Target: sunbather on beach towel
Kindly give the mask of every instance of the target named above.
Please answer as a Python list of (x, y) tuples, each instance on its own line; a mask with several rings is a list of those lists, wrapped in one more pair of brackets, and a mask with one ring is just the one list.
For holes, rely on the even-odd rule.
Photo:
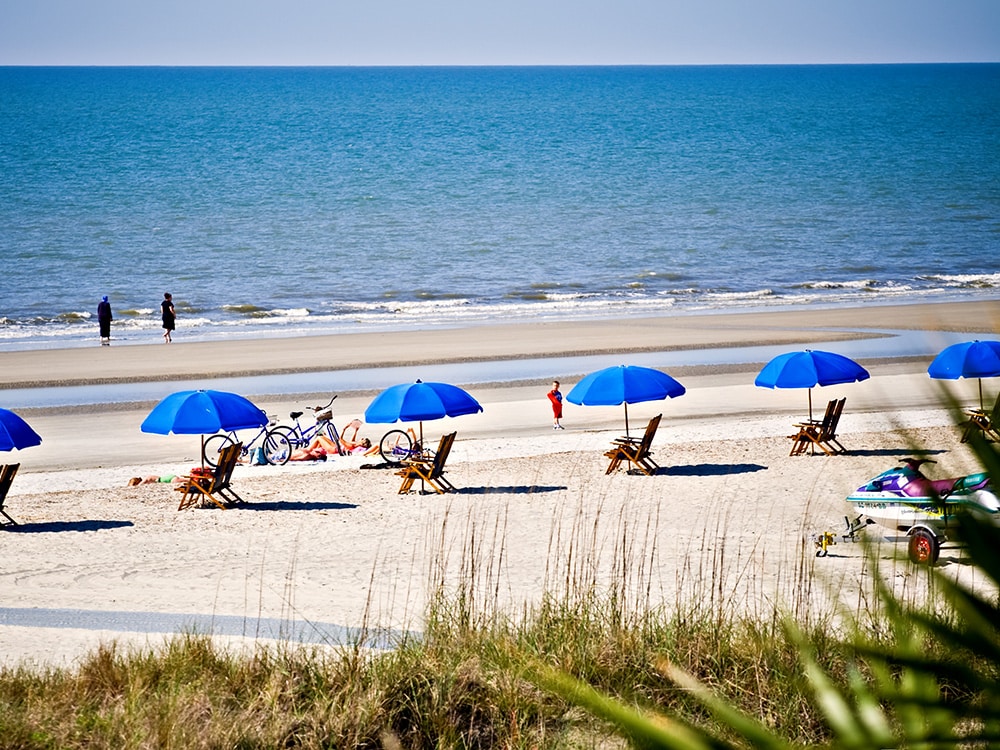
[(132, 477), (128, 482), (128, 486), (136, 486), (141, 484), (164, 483), (179, 483), (185, 481), (185, 477), (178, 475), (166, 475), (160, 476), (156, 475), (152, 475), (144, 478), (140, 477)]
[[(324, 435), (319, 435), (306, 447), (293, 451), (289, 457), (290, 461), (325, 460), (328, 456), (341, 454), (335, 443)], [(366, 437), (357, 442), (341, 439), (340, 443), (341, 449), (346, 453), (363, 452), (370, 447), (370, 442)]]
[[(362, 424), (361, 420), (354, 419), (344, 427), (341, 433), (341, 444), (344, 451), (350, 453), (355, 453), (366, 452), (372, 447), (371, 442), (368, 438), (362, 438), (359, 440), (357, 436)], [(348, 430), (353, 430), (349, 439), (347, 436)]]

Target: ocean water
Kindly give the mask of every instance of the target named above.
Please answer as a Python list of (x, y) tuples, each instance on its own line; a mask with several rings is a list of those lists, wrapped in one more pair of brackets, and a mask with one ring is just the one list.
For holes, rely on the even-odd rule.
[(488, 68), (0, 68), (0, 350), (97, 345), (96, 304), (107, 293), (115, 311), (114, 340), (126, 344), (159, 341), (159, 302), (169, 290), (179, 311), (176, 341), (463, 325), (495, 320), (619, 317), (701, 311), (1000, 297), (1000, 64), (953, 65)]

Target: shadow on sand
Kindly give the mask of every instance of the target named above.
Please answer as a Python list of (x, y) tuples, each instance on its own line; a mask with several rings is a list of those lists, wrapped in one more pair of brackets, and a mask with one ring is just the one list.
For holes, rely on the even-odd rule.
[(696, 465), (674, 466), (662, 468), (657, 474), (680, 476), (716, 476), (734, 474), (751, 473), (765, 470), (769, 467), (757, 464), (698, 464)]
[(519, 486), (499, 486), (477, 487), (467, 487), (457, 488), (453, 494), (529, 494), (561, 491), (569, 489), (565, 486), (523, 485)]
[(85, 520), (80, 521), (61, 521), (30, 523), (21, 523), (3, 527), (5, 531), (11, 532), (30, 533), (61, 532), (83, 532), (103, 530), (134, 526), (133, 521)]
[(900, 456), (904, 457), (909, 456), (919, 457), (920, 456), (937, 455), (949, 452), (945, 449), (923, 449), (901, 448), (887, 448), (885, 449), (868, 449), (848, 450), (845, 455), (854, 456)]
[(243, 510), (266, 511), (280, 511), (284, 510), (293, 511), (320, 510), (344, 510), (358, 508), (358, 504), (331, 502), (307, 501), (298, 502), (292, 501), (274, 501), (270, 502), (249, 502), (233, 507)]

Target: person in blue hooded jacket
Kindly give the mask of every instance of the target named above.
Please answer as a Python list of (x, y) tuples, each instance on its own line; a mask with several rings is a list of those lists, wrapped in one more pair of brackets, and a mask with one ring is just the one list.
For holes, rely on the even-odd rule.
[(111, 323), (113, 319), (112, 311), (108, 296), (106, 294), (98, 305), (97, 311), (101, 343), (102, 346), (110, 345), (110, 335)]

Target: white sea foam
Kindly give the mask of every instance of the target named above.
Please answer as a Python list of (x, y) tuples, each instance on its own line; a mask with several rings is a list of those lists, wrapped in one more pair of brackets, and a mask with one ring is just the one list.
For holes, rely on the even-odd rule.
[[(620, 293), (609, 295), (554, 291), (541, 299), (508, 298), (501, 301), (478, 302), (469, 298), (377, 301), (329, 302), (325, 309), (277, 308), (262, 315), (218, 311), (179, 317), (175, 340), (211, 340), (233, 336), (242, 338), (280, 333), (287, 335), (430, 328), (496, 321), (620, 318), (664, 314), (673, 310), (712, 311), (784, 308), (791, 306), (849, 304), (877, 301), (949, 299), (955, 288), (940, 283), (932, 287), (896, 283), (873, 286), (862, 284), (817, 285), (778, 293), (771, 288), (743, 291), (661, 290), (651, 294)], [(60, 322), (8, 323), (0, 325), (0, 348), (46, 348), (54, 346), (92, 346), (97, 328), (92, 320), (77, 318)], [(111, 333), (118, 343), (143, 343), (161, 328), (159, 310), (143, 315), (116, 317)], [(960, 299), (968, 298), (966, 291)]]
[(251, 319), (269, 318), (290, 319), (302, 319), (309, 318), (312, 314), (311, 310), (304, 307), (298, 308), (262, 310), (249, 314)]
[(943, 283), (950, 286), (980, 288), (996, 288), (1000, 287), (1000, 273), (995, 273), (991, 274), (956, 274), (952, 275), (942, 274), (935, 274), (920, 276), (918, 278), (925, 280)]
[(831, 290), (842, 289), (864, 289), (878, 287), (880, 283), (873, 279), (859, 279), (857, 280), (838, 281), (828, 280), (803, 282), (799, 287), (806, 289), (827, 289)]
[(757, 289), (759, 290), (724, 292), (708, 292), (704, 296), (707, 301), (712, 301), (729, 302), (734, 304), (738, 304), (743, 301), (751, 301), (758, 302), (762, 299), (769, 298), (775, 296), (773, 289)]

